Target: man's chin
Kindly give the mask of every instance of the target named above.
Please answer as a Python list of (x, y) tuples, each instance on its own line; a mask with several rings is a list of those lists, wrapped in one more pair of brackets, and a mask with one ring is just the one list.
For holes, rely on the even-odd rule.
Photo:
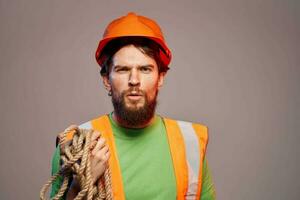
[(125, 108), (126, 111), (129, 112), (138, 114), (138, 113), (144, 109), (144, 107), (143, 106), (133, 105), (129, 105), (131, 106), (126, 105)]
[(125, 108), (129, 110), (139, 110), (144, 108), (145, 106), (145, 102), (140, 102), (142, 101), (136, 102), (127, 101), (125, 104)]

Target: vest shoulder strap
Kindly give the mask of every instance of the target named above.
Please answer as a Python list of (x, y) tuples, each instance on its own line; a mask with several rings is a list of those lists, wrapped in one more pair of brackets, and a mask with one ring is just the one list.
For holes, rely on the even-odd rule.
[(163, 118), (163, 119), (166, 129), (171, 154), (173, 163), (174, 171), (176, 179), (177, 193), (177, 200), (183, 200), (185, 199), (185, 195), (188, 189), (188, 169), (187, 162), (182, 162), (186, 160), (185, 145), (184, 141), (183, 136), (181, 133), (180, 128), (177, 122), (177, 121), (171, 119), (165, 118)]
[[(164, 118), (164, 120), (170, 145), (171, 152), (173, 157), (174, 169), (176, 175), (177, 181), (178, 195), (179, 199), (184, 199), (187, 197), (195, 197), (196, 199), (200, 199), (200, 197), (202, 186), (202, 167), (206, 149), (208, 138), (207, 127), (203, 125), (194, 123)], [(186, 163), (181, 161), (186, 160)]]
[(112, 190), (114, 199), (117, 200), (125, 200), (125, 196), (122, 179), (121, 171), (117, 154), (116, 146), (114, 140), (112, 129), (109, 119), (108, 115), (104, 115), (100, 117), (91, 121), (92, 127), (95, 130), (99, 131), (104, 138), (106, 139), (106, 143), (107, 143), (110, 150), (109, 166), (111, 171)]

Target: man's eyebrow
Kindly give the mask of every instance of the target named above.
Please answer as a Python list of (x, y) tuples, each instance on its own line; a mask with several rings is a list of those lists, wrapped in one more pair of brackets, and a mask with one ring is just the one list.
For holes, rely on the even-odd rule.
[[(130, 66), (124, 65), (115, 65), (114, 68), (132, 68)], [(143, 67), (147, 67), (154, 68), (154, 65), (152, 64), (148, 64), (146, 65), (142, 65), (138, 66), (139, 68)]]
[(139, 66), (142, 67), (147, 67), (154, 68), (154, 65), (150, 64), (146, 65)]
[(129, 66), (125, 65), (116, 65), (112, 68), (129, 68)]

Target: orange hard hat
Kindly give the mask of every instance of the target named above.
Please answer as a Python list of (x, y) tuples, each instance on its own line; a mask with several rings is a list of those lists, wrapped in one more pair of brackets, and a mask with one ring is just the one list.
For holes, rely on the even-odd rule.
[(126, 16), (123, 16), (111, 22), (107, 27), (103, 35), (103, 37), (100, 41), (95, 55), (97, 61), (100, 66), (102, 66), (104, 59), (101, 54), (105, 46), (112, 40), (123, 37), (128, 37), (133, 36), (144, 37), (149, 39), (157, 43), (161, 47), (159, 53), (162, 63), (167, 67), (171, 60), (171, 52), (167, 46), (164, 39), (163, 34), (158, 24), (153, 20), (146, 17), (137, 15), (133, 12), (129, 12)]

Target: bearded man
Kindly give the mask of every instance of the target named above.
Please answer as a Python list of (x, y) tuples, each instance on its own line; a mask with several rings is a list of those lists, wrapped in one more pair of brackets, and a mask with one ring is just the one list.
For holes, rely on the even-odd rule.
[[(106, 29), (96, 52), (96, 59), (102, 69), (100, 71), (104, 86), (111, 98), (114, 110), (110, 113), (94, 119), (79, 126), (72, 125), (67, 130), (82, 128), (92, 129), (96, 130), (92, 136), (92, 141), (96, 141), (96, 145), (91, 151), (91, 170), (94, 185), (103, 174), (108, 165), (112, 168), (112, 187), (114, 199), (143, 200), (157, 199), (155, 200), (196, 199), (206, 200), (215, 199), (215, 192), (205, 155), (208, 138), (206, 126), (189, 122), (174, 120), (159, 116), (155, 112), (158, 92), (162, 86), (171, 58), (171, 53), (165, 42), (161, 29), (155, 21), (146, 17), (139, 16), (134, 13), (130, 13), (111, 22)], [(73, 199), (80, 190), (75, 178), (65, 195), (65, 199)], [(53, 158), (52, 167), (53, 174), (59, 170), (59, 148), (57, 148)], [(56, 194), (61, 184), (61, 180), (57, 180), (52, 186), (51, 197)], [(107, 136), (97, 139), (100, 133)]]

